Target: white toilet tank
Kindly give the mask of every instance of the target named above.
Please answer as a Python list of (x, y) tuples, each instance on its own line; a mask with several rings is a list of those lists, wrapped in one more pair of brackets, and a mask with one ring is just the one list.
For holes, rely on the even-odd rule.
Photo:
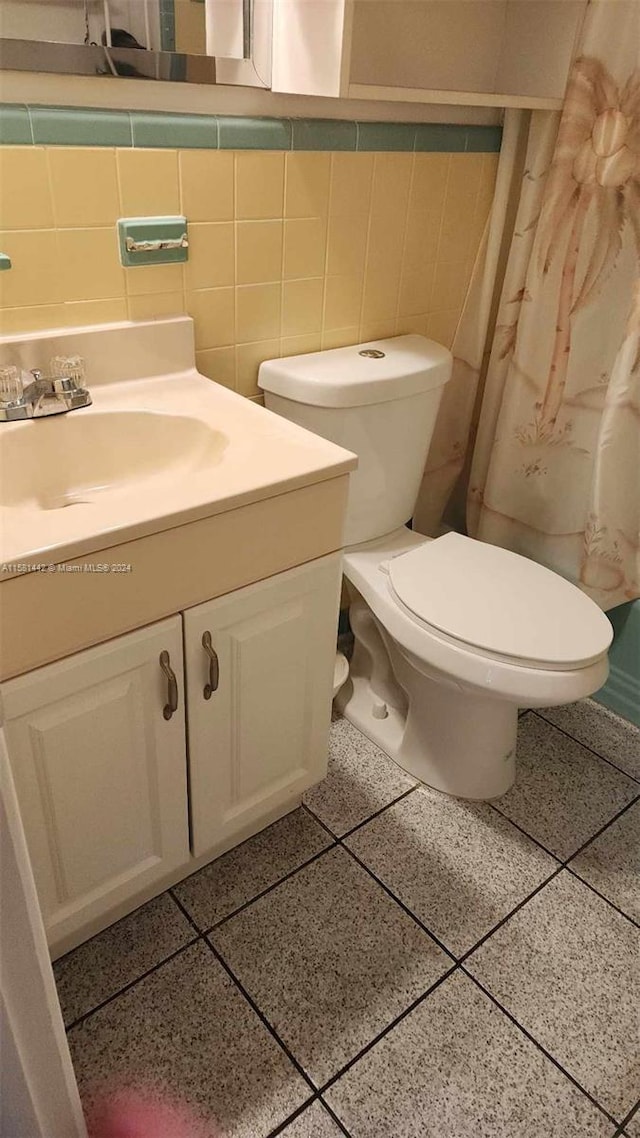
[(419, 335), (405, 335), (376, 342), (263, 362), (260, 366), (258, 384), (264, 391), (266, 408), (357, 454), (360, 463), (351, 478), (344, 544), (348, 546), (375, 539), (402, 526), (412, 515), (443, 390), (451, 375), (452, 355), (446, 348)]

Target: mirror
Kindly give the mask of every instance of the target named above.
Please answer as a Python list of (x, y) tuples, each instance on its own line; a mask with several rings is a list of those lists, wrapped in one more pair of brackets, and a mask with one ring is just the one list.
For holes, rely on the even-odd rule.
[(0, 68), (202, 83), (225, 83), (270, 87), (271, 53), (271, 0), (0, 0)]

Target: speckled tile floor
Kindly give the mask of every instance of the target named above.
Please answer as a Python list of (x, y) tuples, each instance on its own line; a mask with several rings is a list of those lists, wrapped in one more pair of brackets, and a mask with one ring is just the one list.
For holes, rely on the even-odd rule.
[(640, 731), (589, 700), (569, 708), (525, 713), (519, 721), (518, 785), (494, 804), (473, 804), (443, 797), (409, 778), (344, 719), (333, 722), (329, 774), (306, 798), (305, 805), (55, 963), (55, 973), (81, 1092), (86, 1103), (106, 1084), (155, 1086), (189, 1102), (217, 1138), (594, 1138), (640, 1138)]

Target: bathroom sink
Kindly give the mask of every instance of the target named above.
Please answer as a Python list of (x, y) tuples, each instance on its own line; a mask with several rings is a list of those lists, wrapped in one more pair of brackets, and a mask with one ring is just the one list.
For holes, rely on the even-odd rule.
[[(0, 423), (0, 583), (44, 565), (59, 563), (255, 504), (351, 471), (356, 457), (299, 428), (196, 371), (192, 320), (187, 316), (155, 321), (116, 324), (0, 337), (0, 366), (17, 365), (26, 370), (41, 367), (54, 355), (80, 355), (86, 360), (86, 384), (93, 400), (90, 406), (38, 419)], [(270, 540), (270, 534), (256, 534), (256, 540)]]
[(56, 510), (78, 505), (90, 506), (105, 496), (129, 494), (136, 489), (148, 495), (192, 474), (220, 463), (229, 441), (224, 433), (193, 417), (145, 410), (102, 411), (84, 410), (4, 428), (0, 456), (0, 507)]

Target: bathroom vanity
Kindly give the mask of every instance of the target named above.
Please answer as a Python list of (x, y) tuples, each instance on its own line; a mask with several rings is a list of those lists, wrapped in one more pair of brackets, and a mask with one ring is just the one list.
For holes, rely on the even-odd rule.
[(3, 424), (0, 428), (2, 575), (0, 585), (1, 687), (2, 720), (51, 952), (59, 955), (291, 809), (325, 773), (348, 475), (355, 456), (272, 415), (194, 372), (191, 320), (181, 319), (90, 329), (2, 342), (0, 362), (17, 355), (23, 368), (59, 351), (84, 355), (93, 406), (43, 423)]

